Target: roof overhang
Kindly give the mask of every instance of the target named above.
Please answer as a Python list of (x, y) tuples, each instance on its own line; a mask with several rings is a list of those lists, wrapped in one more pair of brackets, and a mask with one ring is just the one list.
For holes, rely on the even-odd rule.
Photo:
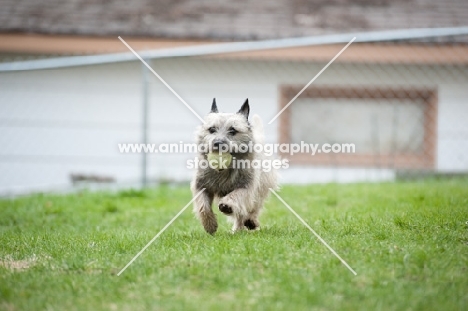
[[(466, 63), (467, 51), (465, 45), (455, 46), (449, 46), (443, 51), (450, 54), (450, 59), (440, 53), (442, 46), (432, 45), (433, 52), (428, 53), (428, 46), (421, 47), (413, 43), (408, 43), (404, 45), (375, 45), (375, 43), (404, 42), (411, 40), (423, 40), (433, 38), (452, 36), (468, 35), (468, 27), (458, 27), (454, 28), (436, 28), (414, 29), (341, 34), (259, 41), (202, 44), (198, 42), (193, 43), (179, 42), (180, 47), (164, 48), (162, 41), (153, 44), (160, 44), (161, 48), (139, 51), (141, 57), (148, 60), (177, 57), (202, 56), (255, 58), (270, 59), (296, 59), (320, 61), (328, 61), (340, 47), (336, 45), (347, 43), (355, 36), (355, 42), (360, 44), (355, 46), (341, 57), (339, 61), (360, 62), (382, 62), (383, 60), (399, 62), (445, 63), (449, 61), (459, 63)], [(45, 69), (53, 69), (80, 66), (126, 62), (136, 60), (135, 55), (129, 52), (94, 55), (73, 56), (5, 63), (0, 64), (0, 72)], [(402, 48), (411, 49), (412, 56), (398, 56)], [(453, 53), (454, 48), (457, 56), (453, 58)], [(119, 40), (115, 38), (116, 43), (121, 44)], [(163, 41), (170, 45), (172, 41)], [(133, 45), (132, 40), (128, 42)]]

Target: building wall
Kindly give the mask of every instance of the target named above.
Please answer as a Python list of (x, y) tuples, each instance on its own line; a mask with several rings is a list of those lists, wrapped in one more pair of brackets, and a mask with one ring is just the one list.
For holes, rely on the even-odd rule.
[[(141, 167), (141, 155), (119, 154), (117, 143), (141, 142), (142, 122), (142, 66), (138, 61), (129, 63), (25, 72), (0, 73), (0, 193), (28, 191), (70, 186), (70, 173), (83, 173), (114, 177), (118, 182), (133, 185), (139, 182)], [(237, 110), (247, 96), (250, 101), (252, 114), (259, 114), (266, 124), (278, 111), (278, 87), (283, 84), (306, 84), (325, 64), (303, 62), (279, 62), (191, 58), (176, 58), (151, 62), (153, 67), (201, 116), (209, 111), (212, 98), (216, 96), (219, 109), (228, 112)], [(438, 88), (439, 96), (437, 171), (468, 171), (468, 128), (467, 124), (468, 114), (468, 71), (468, 67), (364, 64), (342, 64), (335, 62), (316, 80), (314, 84), (341, 85), (429, 86)], [(149, 79), (149, 140), (153, 143), (165, 143), (192, 142), (194, 129), (200, 122), (160, 81), (150, 74)], [(284, 182), (342, 182), (392, 180), (396, 173), (389, 169), (310, 167), (292, 167), (281, 172)], [(151, 179), (185, 181), (194, 173), (186, 168), (186, 161), (194, 155), (180, 154), (149, 154), (149, 175)], [(278, 138), (278, 120), (271, 125), (265, 125), (267, 140), (275, 143)], [(343, 123), (343, 130), (350, 131)]]

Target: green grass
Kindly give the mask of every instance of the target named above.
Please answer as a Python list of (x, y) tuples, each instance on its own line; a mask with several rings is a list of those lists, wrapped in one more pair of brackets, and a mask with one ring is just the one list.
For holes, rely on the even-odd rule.
[(36, 195), (10, 200), (0, 200), (0, 310), (234, 310), (462, 310), (468, 307), (468, 180), (416, 183), (285, 186), (279, 194), (358, 272), (356, 277), (332, 255), (275, 197), (271, 197), (261, 218), (262, 230), (258, 232), (243, 232), (232, 235), (223, 216), (218, 216), (220, 227), (216, 236), (207, 235), (191, 213), (187, 211), (119, 277), (115, 274), (192, 198), (187, 187), (163, 187), (142, 192), (133, 190), (116, 193), (82, 193), (70, 195)]

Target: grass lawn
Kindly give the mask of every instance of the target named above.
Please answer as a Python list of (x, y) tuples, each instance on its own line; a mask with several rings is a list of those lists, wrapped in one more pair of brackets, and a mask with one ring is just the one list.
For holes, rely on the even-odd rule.
[(9, 200), (0, 200), (0, 310), (263, 310), (466, 310), (468, 306), (468, 180), (377, 184), (284, 186), (280, 194), (310, 225), (321, 236), (341, 255), (358, 274), (354, 275), (333, 256), (275, 197), (271, 197), (261, 218), (262, 228), (259, 232), (242, 232), (232, 236), (223, 215), (217, 215), (221, 225), (214, 237), (206, 234), (191, 212), (187, 211), (120, 276), (115, 276), (132, 258), (191, 198), (188, 187), (161, 187), (143, 192), (130, 190), (116, 193), (82, 193), (70, 195), (36, 195)]

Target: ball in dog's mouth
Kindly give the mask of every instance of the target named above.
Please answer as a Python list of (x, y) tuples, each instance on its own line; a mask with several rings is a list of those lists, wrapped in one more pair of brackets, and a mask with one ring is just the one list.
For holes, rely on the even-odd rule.
[(228, 168), (232, 161), (232, 155), (229, 153), (210, 152), (209, 154), (208, 152), (207, 158), (209, 165), (212, 169), (219, 170), (217, 171), (223, 170)]

